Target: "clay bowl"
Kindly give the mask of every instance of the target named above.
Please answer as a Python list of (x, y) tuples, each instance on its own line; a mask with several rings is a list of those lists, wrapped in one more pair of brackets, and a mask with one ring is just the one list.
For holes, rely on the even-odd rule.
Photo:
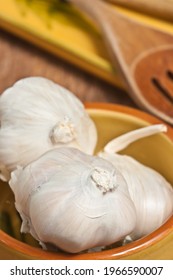
[[(55, 252), (45, 251), (40, 248), (35, 240), (31, 236), (20, 233), (20, 218), (17, 213), (14, 206), (14, 198), (8, 184), (1, 182), (0, 191), (0, 259), (87, 259), (103, 259), (107, 260), (112, 259), (173, 259), (173, 216), (164, 224), (158, 229), (147, 236), (124, 246), (112, 246), (100, 252), (86, 252), (78, 254), (69, 254), (62, 252)], [(161, 123), (161, 121), (143, 112), (126, 107), (108, 104), (87, 104), (86, 106), (97, 127), (99, 140), (96, 151), (99, 151), (108, 141), (117, 136), (128, 131), (151, 124), (157, 123)], [(159, 172), (173, 185), (173, 128), (169, 127), (167, 133), (148, 137), (134, 143), (120, 153), (123, 153), (132, 156), (141, 162), (153, 168)]]

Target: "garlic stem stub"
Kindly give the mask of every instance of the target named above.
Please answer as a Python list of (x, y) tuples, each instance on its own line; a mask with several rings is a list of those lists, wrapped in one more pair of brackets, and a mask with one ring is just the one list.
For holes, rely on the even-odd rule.
[(104, 148), (104, 151), (108, 153), (116, 153), (124, 149), (134, 142), (145, 137), (153, 135), (159, 133), (168, 131), (167, 130), (167, 126), (163, 124), (159, 124), (155, 125), (152, 125), (141, 128), (131, 131), (119, 136), (112, 140), (108, 142)]
[(37, 77), (29, 77), (21, 80), (15, 83), (12, 87), (7, 89), (0, 97), (0, 119), (1, 123), (0, 132), (0, 165), (1, 169), (0, 178), (5, 181), (8, 181), (10, 177), (10, 172), (15, 169), (18, 165), (22, 166), (26, 165), (47, 151), (58, 147), (65, 146), (74, 147), (86, 152), (88, 154), (93, 154), (97, 140), (97, 133), (95, 125), (89, 116), (80, 100), (70, 92), (64, 88), (45, 78)]
[(126, 182), (120, 172), (109, 162), (96, 156), (88, 155), (74, 148), (66, 147), (48, 151), (38, 159), (23, 168), (19, 168), (13, 172), (9, 183), (15, 195), (15, 205), (23, 220), (21, 230), (23, 232), (30, 232), (40, 243), (45, 248), (47, 244), (51, 244), (65, 251), (73, 253), (80, 252), (95, 247), (108, 245), (123, 239), (132, 232), (136, 224), (136, 212), (134, 204), (131, 199)]

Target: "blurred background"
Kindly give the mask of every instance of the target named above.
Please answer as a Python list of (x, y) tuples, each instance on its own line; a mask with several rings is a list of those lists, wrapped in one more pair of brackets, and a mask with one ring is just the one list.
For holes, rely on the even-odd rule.
[[(117, 70), (113, 67), (109, 58), (101, 36), (99, 32), (93, 24), (85, 19), (79, 12), (67, 4), (61, 3), (57, 0), (0, 0), (0, 94), (17, 80), (29, 76), (42, 76), (50, 79), (69, 89), (84, 102), (105, 102), (121, 104), (137, 108), (125, 89)], [(115, 8), (131, 17), (135, 17), (138, 21), (147, 22), (147, 24), (154, 25), (160, 29), (166, 29), (170, 32), (173, 32), (172, 23), (163, 19), (158, 19), (156, 15), (146, 15), (147, 11), (141, 5), (141, 9), (130, 10), (130, 8), (125, 9), (115, 5), (117, 1), (112, 1), (112, 8)]]

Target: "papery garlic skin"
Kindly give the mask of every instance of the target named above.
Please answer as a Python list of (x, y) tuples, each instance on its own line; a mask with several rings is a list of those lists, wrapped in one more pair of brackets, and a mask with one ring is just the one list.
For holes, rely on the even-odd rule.
[(37, 160), (24, 168), (20, 168), (12, 173), (11, 179), (9, 183), (15, 195), (15, 205), (23, 220), (22, 231), (31, 233), (42, 244), (50, 243), (65, 251), (74, 253), (95, 247), (108, 245), (122, 239), (128, 234), (132, 232), (136, 223), (136, 213), (134, 205), (130, 197), (126, 182), (119, 172), (114, 168), (112, 164), (98, 157), (89, 156), (74, 148), (59, 148), (46, 153)]
[(133, 240), (140, 238), (150, 233), (160, 227), (173, 213), (173, 189), (171, 185), (167, 181), (164, 177), (154, 170), (140, 163), (134, 159), (129, 156), (123, 155), (113, 154), (105, 152), (100, 152), (99, 156), (111, 162), (114, 166), (122, 174), (126, 181), (132, 201), (133, 201), (136, 209), (137, 217), (137, 222), (133, 232), (130, 236)]
[(3, 93), (0, 98), (0, 119), (1, 123), (0, 132), (0, 165), (2, 168), (0, 176), (2, 180), (8, 181), (10, 177), (10, 172), (15, 169), (17, 165), (24, 166), (37, 158), (45, 152), (56, 147), (65, 146), (75, 147), (89, 154), (93, 153), (97, 140), (97, 133), (95, 125), (84, 108), (83, 104), (70, 92), (64, 88), (45, 78), (37, 77), (29, 77), (21, 80), (17, 82)]

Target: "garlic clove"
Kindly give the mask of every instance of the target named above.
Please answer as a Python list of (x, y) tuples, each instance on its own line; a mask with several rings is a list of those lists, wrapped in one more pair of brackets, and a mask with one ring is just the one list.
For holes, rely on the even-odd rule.
[(16, 168), (17, 165), (24, 166), (38, 157), (47, 151), (58, 147), (65, 146), (74, 147), (86, 152), (88, 154), (93, 154), (97, 140), (97, 133), (95, 125), (89, 116), (80, 100), (67, 90), (51, 81), (45, 78), (37, 77), (29, 77), (21, 80), (17, 82), (3, 93), (0, 98), (0, 118), (1, 122), (0, 133), (0, 164), (3, 168), (1, 169), (0, 176), (2, 180), (9, 180), (9, 173)]
[(111, 141), (104, 147), (103, 151), (97, 155), (107, 160), (113, 164), (115, 168), (119, 170), (119, 171), (126, 180), (129, 191), (131, 198), (134, 203), (136, 209), (137, 215), (137, 223), (134, 230), (130, 236), (133, 239), (137, 239), (146, 235), (150, 233), (159, 227), (172, 215), (173, 211), (173, 188), (166, 179), (157, 172), (149, 167), (145, 166), (129, 156), (116, 154), (115, 152), (119, 151), (135, 141), (144, 137), (152, 135), (158, 133), (166, 131), (166, 126), (161, 124), (162, 125), (155, 125), (149, 126), (129, 132), (116, 138)]
[(113, 155), (106, 153), (100, 153), (101, 157), (111, 162), (119, 171), (126, 180), (129, 191), (131, 198), (134, 203), (136, 209), (137, 217), (137, 222), (135, 227), (130, 237), (134, 240), (142, 237), (147, 235), (161, 226), (173, 213), (173, 188), (166, 179), (157, 172), (150, 168), (145, 166), (134, 159), (128, 156), (115, 154)]
[(132, 232), (136, 224), (136, 213), (134, 205), (130, 197), (126, 183), (122, 175), (114, 168), (112, 164), (98, 157), (87, 155), (76, 149), (72, 148), (59, 148), (47, 152), (41, 157), (24, 168), (13, 172), (9, 183), (15, 195), (15, 203), (23, 221), (22, 230), (30, 232), (39, 242), (45, 246), (50, 243), (65, 251), (73, 253), (100, 246), (105, 246), (113, 243), (123, 238)]

